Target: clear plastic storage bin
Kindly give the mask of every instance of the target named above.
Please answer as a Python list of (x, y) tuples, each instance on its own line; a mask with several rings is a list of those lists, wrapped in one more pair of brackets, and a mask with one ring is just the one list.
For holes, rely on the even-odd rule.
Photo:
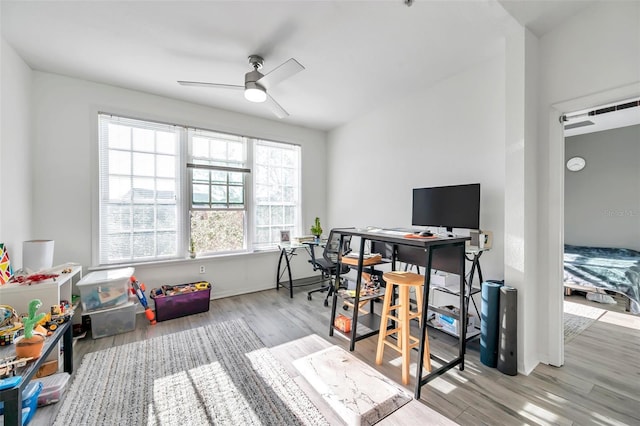
[(136, 316), (137, 304), (130, 302), (123, 305), (107, 309), (88, 313), (91, 319), (91, 323), (92, 337), (95, 339), (132, 331), (136, 328)]
[(62, 372), (35, 380), (42, 383), (43, 387), (38, 399), (37, 403), (38, 407), (56, 403), (59, 401), (64, 393), (68, 381), (70, 377), (70, 373)]
[(123, 268), (110, 270), (91, 272), (81, 279), (77, 284), (80, 293), (83, 312), (88, 312), (96, 310), (108, 308), (124, 304), (128, 301), (129, 291), (129, 279), (134, 273), (134, 267)]

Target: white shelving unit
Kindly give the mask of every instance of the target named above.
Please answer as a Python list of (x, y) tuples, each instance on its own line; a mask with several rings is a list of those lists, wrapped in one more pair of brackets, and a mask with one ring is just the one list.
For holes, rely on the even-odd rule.
[[(59, 265), (50, 270), (45, 273), (58, 274), (58, 278), (45, 280), (36, 284), (27, 285), (15, 283), (10, 283), (0, 286), (0, 303), (6, 305), (13, 307), (19, 315), (28, 312), (28, 306), (30, 301), (34, 299), (38, 299), (42, 301), (42, 306), (39, 312), (48, 312), (51, 306), (60, 304), (60, 300), (65, 300), (71, 303), (74, 286), (82, 277), (82, 266), (74, 263), (66, 263), (68, 264)], [(47, 360), (58, 359), (60, 367), (62, 363), (59, 347), (57, 351), (52, 351)], [(66, 268), (72, 269), (67, 273), (61, 273)]]

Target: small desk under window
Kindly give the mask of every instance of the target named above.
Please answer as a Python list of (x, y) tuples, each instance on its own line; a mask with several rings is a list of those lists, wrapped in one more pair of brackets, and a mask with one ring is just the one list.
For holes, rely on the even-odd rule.
[(324, 242), (312, 241), (301, 243), (283, 243), (279, 244), (280, 251), (280, 255), (278, 263), (276, 282), (276, 289), (279, 290), (280, 286), (289, 289), (290, 298), (293, 298), (293, 287), (298, 287), (321, 283), (327, 280), (323, 277), (314, 276), (293, 280), (292, 275), (290, 262), (298, 249), (304, 249), (311, 259), (315, 258), (315, 247), (319, 246), (323, 246)]

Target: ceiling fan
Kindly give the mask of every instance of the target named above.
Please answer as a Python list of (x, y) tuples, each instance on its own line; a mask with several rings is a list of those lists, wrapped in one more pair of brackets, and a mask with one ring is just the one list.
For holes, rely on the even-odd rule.
[(246, 99), (252, 102), (266, 102), (267, 107), (279, 118), (284, 118), (289, 116), (288, 112), (273, 99), (267, 92), (267, 90), (284, 80), (292, 76), (305, 69), (299, 62), (292, 58), (286, 61), (282, 64), (268, 73), (263, 75), (259, 70), (262, 68), (264, 61), (262, 57), (257, 55), (250, 55), (248, 58), (253, 70), (246, 73), (244, 86), (203, 82), (187, 81), (178, 81), (179, 85), (240, 90), (244, 90), (244, 95)]

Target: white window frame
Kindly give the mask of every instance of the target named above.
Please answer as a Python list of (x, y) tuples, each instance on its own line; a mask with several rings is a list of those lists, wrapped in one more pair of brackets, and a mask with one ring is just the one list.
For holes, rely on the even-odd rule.
[[(189, 213), (192, 209), (192, 167), (188, 165), (190, 159), (188, 131), (193, 131), (193, 126), (163, 123), (158, 121), (138, 118), (131, 118), (117, 114), (98, 112), (98, 188), (94, 213), (95, 223), (94, 229), (93, 262), (95, 266), (115, 266), (119, 265), (152, 263), (187, 259), (191, 234)], [(157, 256), (146, 259), (130, 259), (119, 262), (113, 261), (101, 261), (101, 249), (100, 238), (102, 225), (100, 206), (102, 194), (101, 185), (101, 180), (104, 167), (100, 145), (101, 116), (123, 121), (123, 123), (132, 122), (147, 123), (153, 127), (161, 127), (174, 129), (178, 132), (177, 167), (175, 176), (178, 181), (176, 193), (177, 218), (176, 231), (178, 235), (176, 254), (169, 256)], [(288, 142), (283, 142), (240, 135), (235, 135), (220, 131), (205, 129), (195, 129), (200, 131), (227, 135), (244, 138), (246, 146), (245, 166), (240, 168), (245, 174), (244, 191), (245, 205), (244, 203), (245, 217), (244, 232), (245, 236), (244, 249), (239, 252), (250, 252), (275, 249), (280, 239), (275, 239), (268, 244), (256, 244), (256, 219), (257, 209), (254, 191), (255, 181), (249, 167), (255, 168), (254, 155), (257, 144), (264, 143), (278, 144), (295, 146), (298, 156), (296, 191), (298, 197), (295, 214), (295, 225), (290, 235), (299, 235), (301, 231), (302, 203), (301, 186), (302, 174), (301, 149), (300, 145)], [(229, 252), (214, 252), (198, 254), (205, 257), (222, 256)]]

